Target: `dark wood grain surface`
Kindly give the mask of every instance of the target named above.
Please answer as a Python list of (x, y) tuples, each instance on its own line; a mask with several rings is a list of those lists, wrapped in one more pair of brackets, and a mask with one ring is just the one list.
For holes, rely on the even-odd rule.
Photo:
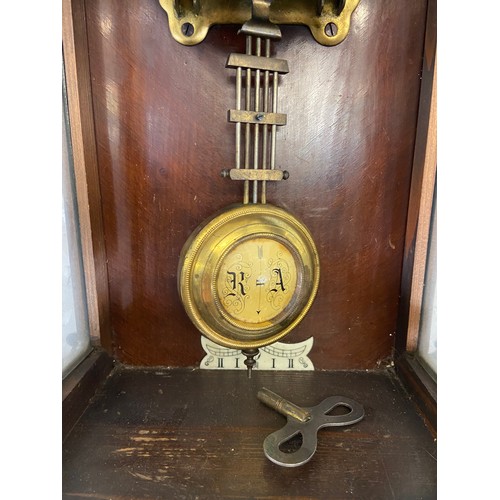
[[(212, 372), (186, 369), (168, 370), (147, 369), (117, 369), (80, 419), (63, 445), (63, 498), (69, 500), (94, 498), (120, 500), (158, 499), (279, 498), (312, 499), (436, 499), (436, 443), (396, 379), (390, 372), (314, 372), (289, 374), (257, 371), (250, 381), (242, 372)], [(364, 406), (366, 417), (357, 424), (342, 429), (328, 428), (319, 431), (317, 452), (306, 465), (290, 469), (275, 465), (264, 456), (262, 446), (265, 437), (284, 425), (286, 419), (257, 401), (257, 390), (264, 386), (302, 406), (313, 406), (330, 395), (342, 395), (356, 400)]]
[(98, 387), (104, 384), (105, 379), (110, 373), (114, 367), (112, 359), (104, 351), (95, 349), (63, 380), (62, 391), (62, 438), (65, 439), (86, 408), (90, 400), (94, 395)]
[[(407, 210), (419, 96), (427, 1), (363, 0), (353, 15), (350, 35), (338, 47), (322, 47), (313, 40), (306, 27), (283, 27), (283, 41), (273, 47), (276, 55), (289, 61), (291, 73), (281, 78), (280, 111), (288, 114), (288, 125), (278, 132), (277, 166), (290, 171), (290, 179), (268, 188), (268, 200), (291, 211), (309, 226), (318, 247), (322, 269), (319, 293), (309, 313), (287, 340), (298, 341), (313, 335), (316, 343), (311, 356), (317, 368), (371, 368), (385, 363), (391, 354), (396, 327)], [(221, 168), (233, 168), (234, 125), (226, 122), (226, 114), (234, 100), (234, 74), (224, 68), (228, 52), (244, 52), (244, 41), (236, 35), (236, 27), (214, 27), (202, 44), (191, 48), (180, 45), (169, 36), (167, 16), (156, 0), (123, 3), (116, 0), (86, 0), (88, 43), (107, 259), (114, 356), (126, 363), (138, 365), (192, 366), (202, 359), (199, 334), (185, 315), (176, 290), (177, 261), (183, 244), (193, 229), (216, 210), (242, 198), (241, 185), (218, 177)]]
[[(409, 197), (401, 279), (400, 301), (397, 326), (397, 338), (395, 346), (398, 357), (408, 351), (414, 352), (418, 342), (418, 326), (421, 310), (421, 299), (412, 298), (413, 281), (415, 277), (415, 264), (420, 265), (419, 260), (415, 261), (415, 252), (417, 248), (417, 235), (421, 206), (426, 200), (422, 196), (429, 184), (434, 185), (435, 177), (425, 178), (424, 172), (430, 169), (425, 165), (429, 161), (427, 148), (428, 142), (428, 135), (437, 134), (434, 121), (434, 128), (429, 129), (431, 113), (431, 101), (438, 98), (432, 94), (438, 91), (434, 89), (436, 65), (437, 23), (437, 0), (429, 0), (426, 33), (424, 44), (424, 63), (422, 68), (419, 113), (414, 152), (412, 174)], [(430, 214), (423, 213), (423, 217)]]

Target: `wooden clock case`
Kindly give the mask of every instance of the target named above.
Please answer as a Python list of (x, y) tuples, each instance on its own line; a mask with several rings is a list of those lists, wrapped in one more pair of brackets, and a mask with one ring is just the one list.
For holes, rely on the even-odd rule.
[[(180, 250), (193, 229), (211, 214), (241, 198), (240, 185), (218, 177), (220, 169), (233, 167), (234, 128), (225, 117), (234, 100), (234, 75), (224, 67), (229, 52), (244, 52), (244, 41), (234, 26), (213, 26), (203, 43), (188, 48), (171, 39), (167, 17), (158, 1), (63, 0), (63, 45), (73, 157), (76, 181), (91, 333), (95, 350), (63, 383), (65, 494), (74, 490), (78, 468), (93, 469), (75, 450), (94, 417), (90, 397), (118, 389), (128, 379), (132, 393), (142, 384), (155, 384), (153, 373), (174, 374), (170, 402), (190, 392), (197, 401), (211, 397), (208, 381), (212, 376), (227, 390), (236, 373), (187, 375), (203, 358), (199, 333), (189, 320), (178, 297), (176, 272)], [(353, 15), (349, 37), (335, 48), (318, 45), (304, 26), (282, 26), (283, 39), (272, 48), (276, 55), (289, 61), (290, 73), (280, 80), (281, 110), (288, 115), (288, 125), (278, 132), (277, 164), (291, 173), (289, 180), (268, 187), (268, 200), (292, 212), (310, 228), (320, 255), (321, 279), (316, 300), (302, 322), (285, 340), (295, 343), (314, 335), (313, 361), (318, 379), (300, 378), (303, 374), (274, 374), (277, 386), (290, 377), (297, 383), (296, 399), (309, 392), (311, 382), (318, 398), (339, 388), (356, 393), (360, 402), (370, 407), (370, 392), (379, 390), (379, 404), (389, 405), (397, 385), (398, 412), (410, 407), (414, 415), (407, 432), (432, 444), (436, 418), (435, 385), (415, 361), (429, 223), (435, 182), (435, 83), (436, 1), (362, 0)], [(400, 490), (433, 492), (433, 469), (431, 462), (420, 471), (419, 480), (401, 479)], [(194, 418), (190, 436), (201, 439), (201, 427), (217, 422), (217, 417)], [(256, 486), (260, 494), (286, 494), (286, 482)], [(256, 422), (239, 421), (236, 402), (228, 428), (249, 425), (257, 441)], [(128, 408), (135, 417), (148, 409), (146, 395)], [(240, 490), (222, 487), (220, 496), (229, 496)], [(387, 481), (380, 479), (377, 492), (388, 492)], [(143, 498), (133, 488), (126, 498)], [(388, 413), (381, 424), (389, 426), (392, 416)], [(406, 454), (402, 441), (393, 449)], [(257, 472), (260, 456), (250, 460)], [(179, 416), (165, 416), (168, 426)], [(224, 428), (219, 428), (219, 439), (225, 439)], [(244, 392), (245, 380), (235, 383)], [(237, 439), (226, 445), (242, 446)], [(252, 391), (241, 400), (255, 398)], [(382, 430), (371, 430), (380, 439)]]

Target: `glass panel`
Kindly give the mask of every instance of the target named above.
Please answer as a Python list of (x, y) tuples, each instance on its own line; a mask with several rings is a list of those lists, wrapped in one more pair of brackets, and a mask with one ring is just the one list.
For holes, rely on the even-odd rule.
[(437, 367), (437, 233), (436, 193), (434, 193), (434, 201), (429, 238), (428, 249), (427, 263), (423, 294), (421, 322), (420, 327), (418, 351), (419, 357), (432, 376), (436, 379)]
[(90, 336), (88, 320), (82, 257), (75, 190), (75, 186), (68, 126), (68, 119), (65, 113), (66, 107), (66, 100), (64, 95), (63, 105), (62, 170), (62, 321), (62, 374), (63, 378), (83, 359), (90, 349)]

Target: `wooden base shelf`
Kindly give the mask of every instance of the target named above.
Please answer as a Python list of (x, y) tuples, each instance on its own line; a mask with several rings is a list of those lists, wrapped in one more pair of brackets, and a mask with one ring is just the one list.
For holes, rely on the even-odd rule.
[[(436, 497), (436, 442), (393, 371), (255, 372), (249, 381), (244, 372), (205, 371), (196, 369), (139, 369), (117, 366), (93, 398), (63, 443), (63, 498), (72, 500), (93, 498), (126, 500), (184, 498), (317, 498), (430, 499)], [(328, 396), (341, 395), (354, 399), (363, 404), (366, 414), (364, 420), (353, 426), (341, 429), (327, 428), (319, 431), (317, 452), (310, 462), (299, 468), (282, 468), (270, 462), (263, 454), (262, 443), (266, 436), (284, 425), (286, 419), (257, 401), (256, 392), (264, 386), (302, 406), (313, 406)]]

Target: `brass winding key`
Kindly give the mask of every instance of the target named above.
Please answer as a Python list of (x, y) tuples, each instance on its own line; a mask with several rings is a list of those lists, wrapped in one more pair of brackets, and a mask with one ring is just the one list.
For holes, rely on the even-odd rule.
[[(331, 426), (345, 426), (355, 424), (364, 418), (364, 408), (357, 401), (341, 396), (330, 396), (314, 407), (303, 408), (290, 402), (266, 388), (262, 388), (257, 395), (259, 400), (281, 414), (287, 417), (287, 424), (281, 429), (267, 436), (263, 443), (264, 452), (267, 458), (278, 465), (286, 467), (295, 467), (307, 463), (315, 453), (317, 446), (317, 433), (320, 428)], [(302, 438), (302, 445), (296, 452), (287, 453), (280, 450), (280, 446), (300, 434)], [(341, 415), (328, 415), (335, 407), (344, 407), (351, 411)]]

